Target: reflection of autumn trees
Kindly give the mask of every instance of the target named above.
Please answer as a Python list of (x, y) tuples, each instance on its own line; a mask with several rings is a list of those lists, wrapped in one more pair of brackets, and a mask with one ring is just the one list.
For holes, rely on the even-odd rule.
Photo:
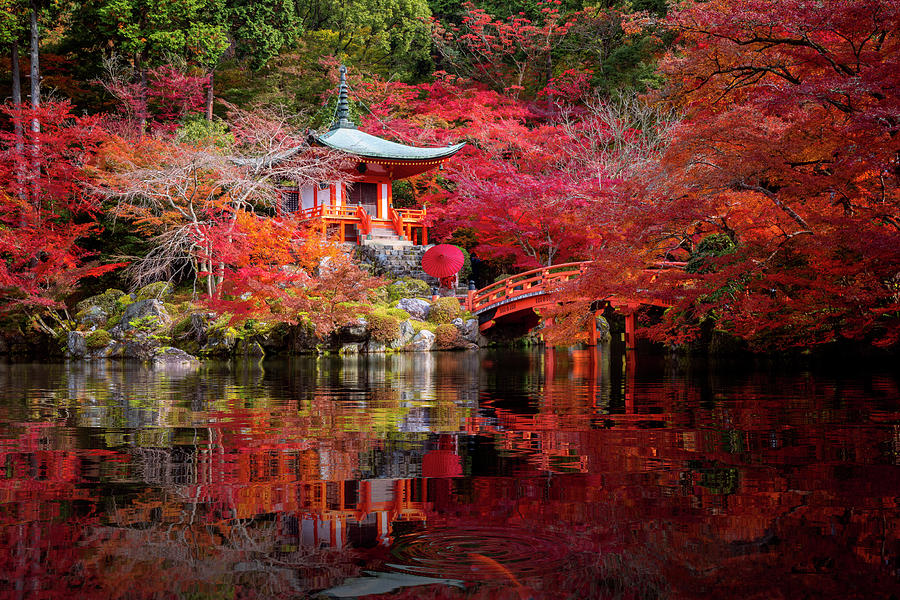
[[(323, 361), (178, 375), (139, 370), (88, 370), (74, 366), (52, 372), (52, 385), (35, 386), (27, 367), (0, 366), (0, 380), (10, 401), (0, 407), (0, 466), (0, 533), (6, 586), (41, 581), (49, 574), (63, 582), (88, 581), (111, 597), (124, 593), (124, 581), (145, 576), (164, 556), (176, 581), (152, 581), (163, 591), (194, 589), (216, 594), (220, 584), (263, 590), (271, 597), (327, 587), (353, 571), (340, 548), (377, 555), (401, 531), (415, 526), (462, 528), (479, 523), (540, 535), (565, 551), (589, 591), (589, 578), (613, 569), (622, 577), (621, 557), (634, 557), (634, 577), (680, 589), (729, 590), (733, 596), (764, 595), (773, 578), (759, 578), (761, 572), (777, 573), (796, 597), (824, 580), (838, 593), (865, 576), (867, 586), (897, 586), (887, 575), (898, 566), (900, 510), (896, 502), (900, 448), (897, 381), (873, 376), (862, 385), (837, 378), (784, 376), (765, 372), (715, 372), (688, 376), (676, 370), (626, 369), (618, 359), (586, 350), (514, 356), (468, 354)], [(479, 361), (504, 361), (520, 376), (505, 378), (479, 367)], [(14, 550), (23, 546), (43, 549), (31, 556)]]

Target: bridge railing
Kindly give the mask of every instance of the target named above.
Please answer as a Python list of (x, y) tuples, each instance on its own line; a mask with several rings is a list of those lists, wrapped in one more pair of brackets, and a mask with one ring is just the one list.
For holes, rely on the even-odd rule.
[(549, 292), (560, 283), (576, 278), (583, 274), (590, 262), (586, 261), (560, 264), (531, 270), (504, 279), (475, 292), (467, 300), (467, 310), (476, 313), (488, 309), (496, 305), (505, 304), (519, 297), (528, 296)]

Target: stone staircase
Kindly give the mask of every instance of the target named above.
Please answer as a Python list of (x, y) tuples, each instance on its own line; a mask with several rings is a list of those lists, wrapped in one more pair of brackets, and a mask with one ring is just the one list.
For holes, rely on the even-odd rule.
[(372, 234), (357, 247), (356, 254), (358, 259), (371, 265), (375, 274), (384, 275), (395, 278), (410, 277), (423, 280), (431, 286), (437, 285), (437, 279), (425, 274), (421, 267), (421, 260), (424, 253), (431, 246), (417, 246), (408, 240), (401, 240), (392, 230), (380, 229), (372, 229)]

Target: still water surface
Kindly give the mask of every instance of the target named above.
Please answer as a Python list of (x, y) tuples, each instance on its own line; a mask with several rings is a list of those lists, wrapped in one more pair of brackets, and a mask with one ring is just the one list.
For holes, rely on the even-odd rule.
[(155, 371), (127, 364), (0, 365), (0, 598), (296, 598), (319, 597), (412, 598), (888, 598), (900, 593), (900, 380), (885, 372), (814, 372), (676, 364), (585, 349), (325, 358), (209, 366), (195, 372)]

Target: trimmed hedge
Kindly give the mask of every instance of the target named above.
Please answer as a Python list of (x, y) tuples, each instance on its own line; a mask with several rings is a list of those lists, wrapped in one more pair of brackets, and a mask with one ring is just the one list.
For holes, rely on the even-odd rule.
[(367, 319), (370, 335), (374, 340), (382, 343), (386, 343), (396, 339), (400, 336), (400, 320), (391, 315), (374, 313), (369, 315)]
[(459, 301), (455, 298), (449, 296), (444, 298), (439, 298), (434, 302), (428, 315), (428, 320), (434, 323), (441, 324), (449, 323), (459, 316), (461, 312), (461, 307)]
[(441, 324), (436, 327), (435, 332), (435, 344), (438, 348), (447, 349), (459, 347), (461, 339), (459, 330), (455, 325), (449, 324)]

